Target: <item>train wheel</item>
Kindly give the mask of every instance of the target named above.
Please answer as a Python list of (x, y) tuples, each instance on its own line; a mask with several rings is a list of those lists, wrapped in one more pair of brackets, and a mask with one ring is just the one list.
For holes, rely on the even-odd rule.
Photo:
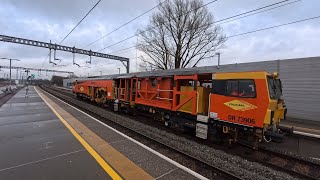
[(185, 126), (180, 124), (179, 126), (178, 124), (178, 131), (182, 133), (186, 133), (187, 131), (187, 127), (185, 127)]
[(217, 144), (221, 144), (222, 142), (221, 134), (220, 133), (217, 127), (213, 126), (215, 127), (210, 127), (210, 130), (208, 134), (208, 139), (209, 141)]

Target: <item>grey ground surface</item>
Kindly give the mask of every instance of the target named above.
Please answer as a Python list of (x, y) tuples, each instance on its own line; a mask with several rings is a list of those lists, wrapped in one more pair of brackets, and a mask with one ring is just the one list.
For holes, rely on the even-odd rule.
[(84, 148), (78, 141), (54, 114), (38, 95), (33, 88), (28, 88), (30, 89), (28, 98), (25, 97), (25, 89), (21, 90), (5, 104), (0, 109), (0, 179), (111, 179), (90, 154)]
[(198, 179), (192, 175), (178, 167), (163, 159), (130, 140), (120, 135), (114, 131), (106, 127), (95, 121), (91, 118), (75, 109), (57, 99), (53, 98), (49, 96), (52, 100), (65, 110), (75, 117), (82, 123), (112, 146), (114, 148), (143, 169), (153, 177), (157, 179)]

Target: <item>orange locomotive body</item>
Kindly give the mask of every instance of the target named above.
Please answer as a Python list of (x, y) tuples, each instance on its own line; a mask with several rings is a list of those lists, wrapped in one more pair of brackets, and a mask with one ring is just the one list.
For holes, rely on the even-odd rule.
[(73, 87), (73, 91), (77, 97), (83, 97), (101, 104), (106, 104), (114, 110), (134, 114), (137, 112), (151, 114), (153, 118), (162, 121), (168, 126), (182, 130), (189, 129), (195, 129), (197, 137), (214, 141), (221, 141), (226, 139), (230, 142), (246, 139), (256, 145), (258, 141), (268, 141), (282, 138), (279, 128), (280, 119), (284, 119), (286, 110), (282, 96), (282, 86), (277, 74), (270, 74), (264, 71), (250, 72), (236, 72), (232, 73), (222, 72), (217, 73), (188, 71), (184, 72), (170, 71), (166, 73), (159, 71), (160, 72), (140, 73), (133, 73), (122, 75), (114, 76), (101, 80), (86, 80), (80, 83), (75, 83)]
[(80, 97), (85, 98), (98, 103), (104, 103), (108, 100), (112, 101), (114, 100), (114, 96), (113, 89), (114, 91), (113, 84), (114, 84), (113, 80), (89, 80), (80, 82), (74, 82), (73, 87), (73, 93), (74, 93), (76, 97)]
[[(269, 105), (269, 95), (266, 78), (267, 74), (263, 72), (253, 72), (251, 73), (242, 73), (214, 74), (213, 86), (220, 86), (219, 87), (223, 86), (223, 90), (219, 89), (215, 91), (210, 96), (210, 101), (212, 104), (210, 107), (211, 117), (217, 117), (222, 120), (232, 123), (240, 124), (259, 128), (263, 128), (266, 111)], [(215, 106), (214, 104), (219, 104), (219, 106)], [(248, 79), (249, 76), (253, 79)], [(214, 87), (214, 91), (216, 88)]]
[[(176, 112), (187, 113), (193, 115), (197, 115), (198, 113), (202, 113), (207, 112), (208, 109), (203, 106), (203, 102), (207, 104), (208, 102), (202, 101), (203, 89), (207, 90), (204, 92), (209, 92), (210, 89), (203, 86), (202, 85), (207, 82), (210, 82), (209, 78), (212, 76), (207, 74), (203, 74), (201, 75), (176, 75), (164, 77), (151, 77), (138, 78), (137, 94), (136, 97), (135, 104), (140, 105), (150, 106), (152, 108), (168, 110), (172, 112)], [(209, 93), (205, 94), (208, 98)]]
[(172, 91), (173, 93), (172, 86), (173, 82), (171, 78), (161, 77), (156, 78), (152, 78), (146, 77), (148, 78), (143, 78), (139, 79), (138, 83), (135, 103), (138, 104), (159, 108), (167, 110), (172, 110), (172, 100), (173, 96)]

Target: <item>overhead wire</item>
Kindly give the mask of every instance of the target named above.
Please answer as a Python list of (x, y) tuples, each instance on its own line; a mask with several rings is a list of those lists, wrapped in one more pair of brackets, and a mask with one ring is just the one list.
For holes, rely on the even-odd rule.
[(224, 24), (230, 22), (241, 19), (252, 16), (258, 14), (272, 10), (288, 5), (299, 2), (299, 1), (303, 1), (301, 0), (297, 0), (295, 1), (289, 2), (275, 7), (269, 8), (265, 10), (264, 10), (254, 13), (244, 16), (243, 16), (236, 18), (232, 19), (228, 21), (218, 23), (218, 25), (220, 24)]
[(44, 65), (49, 56), (50, 53), (49, 52), (42, 64), (42, 65), (40, 69), (43, 68)]
[(267, 8), (273, 6), (284, 3), (285, 2), (291, 1), (289, 0), (284, 0), (282, 1), (268, 5), (255, 9), (242, 13), (232, 16), (213, 22), (215, 23), (223, 21), (230, 19), (234, 19), (233, 18), (241, 16), (247, 14), (257, 11), (259, 11), (259, 10)]
[(59, 44), (60, 44), (74, 31), (80, 24), (92, 11), (101, 1), (102, 0), (99, 0), (87, 13), (76, 25), (65, 37), (61, 40)]
[[(216, 21), (213, 23), (222, 22), (221, 24), (233, 21), (260, 13), (264, 12), (281, 7), (286, 5), (295, 3), (302, 0), (298, 0), (284, 4), (271, 8), (261, 11), (259, 10), (276, 5), (290, 0), (286, 0), (284, 1), (283, 1), (266, 6), (253, 10), (243, 13), (233, 16)], [(229, 36), (226, 38), (231, 38), (248, 34), (266, 30), (275, 28), (288, 25), (306, 21), (314, 19), (320, 18), (320, 16), (315, 16), (317, 17), (313, 17), (296, 21), (288, 23), (278, 25), (265, 28), (259, 29), (252, 31), (242, 33)], [(113, 53), (119, 52), (125, 50), (136, 47), (137, 46), (132, 46), (134, 47), (130, 47), (112, 52)], [(138, 35), (139, 34), (135, 34), (135, 35), (129, 37), (124, 40), (121, 40), (121, 42), (122, 42)], [(247, 13), (253, 13), (251, 14), (244, 16), (241, 15), (249, 14)], [(259, 12), (254, 13), (251, 12), (256, 12), (254, 11), (259, 11)], [(229, 20), (230, 21), (225, 21), (225, 20)], [(116, 44), (120, 43), (120, 40), (119, 42)], [(236, 17), (238, 17), (240, 18), (235, 18)], [(239, 16), (243, 16), (242, 17), (240, 17)], [(235, 19), (233, 19), (234, 17)], [(107, 46), (106, 48), (108, 48)], [(102, 50), (104, 50), (103, 48)], [(100, 49), (99, 51), (101, 51)], [(226, 22), (223, 22), (224, 21)]]
[[(86, 14), (75, 26), (60, 42), (59, 44), (60, 44), (74, 31), (81, 23), (92, 11), (101, 1), (102, 0), (99, 0)], [(48, 58), (50, 53), (49, 52), (46, 58), (42, 64), (41, 68), (43, 68), (44, 64)]]
[[(254, 33), (258, 32), (272, 29), (281, 27), (289, 25), (303, 22), (312, 20), (317, 19), (319, 19), (320, 18), (320, 14), (319, 16), (316, 16), (312, 17), (299, 20), (294, 21), (287, 23), (276, 25), (254, 30), (241, 33), (232, 35), (226, 37), (227, 39), (231, 38), (245, 35)], [(213, 51), (216, 51), (214, 50), (209, 50), (204, 52), (201, 54), (206, 53)]]
[[(187, 14), (193, 11), (195, 11), (206, 6), (215, 2), (219, 0), (213, 0), (209, 2), (205, 4), (204, 4), (201, 6), (195, 9), (190, 10), (185, 13), (179, 16), (181, 16)], [(129, 37), (124, 40), (120, 40), (122, 41), (117, 43), (118, 44), (122, 42), (130, 39), (137, 36), (137, 34), (134, 35)], [(114, 43), (113, 45), (103, 48), (97, 51), (98, 52), (100, 52), (104, 50), (109, 47), (116, 45)], [(153, 9), (160, 5), (162, 3), (160, 3), (155, 7), (153, 7)], [(156, 26), (155, 26), (151, 28), (156, 28)], [(163, 3), (166, 1), (161, 2)], [(141, 31), (140, 34), (142, 33)]]
[(148, 13), (153, 10), (166, 1), (169, 1), (167, 0), (163, 0), (165, 1), (161, 2), (155, 6), (151, 8), (139, 15), (125, 23), (116, 28), (110, 32), (106, 34), (92, 42), (85, 46), (86, 47), (90, 46), (95, 43), (99, 41), (109, 35), (115, 32), (125, 26), (131, 23), (137, 19)]
[[(119, 41), (115, 43), (105, 47), (99, 50), (98, 52), (102, 51), (108, 48), (118, 44), (122, 42), (126, 41), (132, 38), (137, 36), (138, 35), (151, 30), (159, 26), (154, 26), (150, 28), (141, 32), (135, 34), (131, 36)], [(180, 16), (185, 15), (192, 12), (204, 7), (209, 5), (219, 0), (213, 0), (209, 2), (205, 4), (204, 4), (201, 6), (195, 9), (190, 10), (178, 16)], [(288, 1), (290, 0), (286, 0), (284, 1)]]
[[(271, 26), (259, 29), (254, 30), (241, 33), (232, 35), (225, 37), (228, 39), (235, 37), (241, 36), (254, 33), (258, 32), (272, 29), (281, 27), (289, 25), (298, 23), (312, 20), (320, 18), (320, 14), (319, 16), (316, 16), (312, 17), (299, 20), (293, 21), (288, 23), (278, 24), (280, 25)], [(201, 54), (211, 52), (216, 50), (209, 50), (204, 52)]]
[(272, 29), (280, 27), (289, 25), (298, 23), (307, 21), (320, 18), (320, 16), (316, 16), (312, 17), (304, 19), (291, 22), (278, 25), (268, 27), (260, 29), (255, 30), (242, 33), (229, 36), (226, 38), (231, 38), (244, 35), (253, 33), (266, 30)]
[[(216, 23), (221, 24), (234, 21), (240, 19), (254, 15), (264, 12), (272, 10), (278, 8), (301, 1), (302, 0), (298, 0), (291, 2), (287, 3), (271, 8), (261, 11), (260, 12), (259, 10), (263, 9), (280, 4), (291, 0), (286, 0), (282, 1), (265, 6), (248, 11), (222, 19), (217, 21), (215, 21), (209, 24), (214, 24)], [(110, 52), (109, 54), (120, 52), (125, 50), (137, 47), (137, 45), (133, 46), (132, 46), (118, 50)], [(135, 35), (134, 35), (127, 38), (116, 43), (112, 44), (112, 46), (127, 40), (132, 38), (133, 37), (137, 36)], [(251, 12), (257, 12), (253, 13)], [(248, 15), (245, 14), (249, 14), (250, 15)], [(244, 15), (246, 15), (246, 16), (242, 16)], [(228, 21), (225, 20), (229, 20), (230, 21)], [(235, 18), (238, 17), (240, 18)], [(236, 19), (231, 19), (234, 18)], [(207, 23), (206, 25), (208, 25)], [(168, 37), (170, 37), (169, 35)], [(242, 17), (239, 17), (240, 16)]]
[[(125, 23), (115, 29), (101, 37), (92, 42), (86, 46), (84, 47), (87, 47), (97, 42), (107, 36), (115, 32), (125, 26), (129, 24), (139, 18), (153, 10), (161, 4), (169, 0), (165, 0), (161, 2), (155, 6), (151, 8), (139, 15)], [(103, 50), (99, 50), (98, 52), (102, 51)]]

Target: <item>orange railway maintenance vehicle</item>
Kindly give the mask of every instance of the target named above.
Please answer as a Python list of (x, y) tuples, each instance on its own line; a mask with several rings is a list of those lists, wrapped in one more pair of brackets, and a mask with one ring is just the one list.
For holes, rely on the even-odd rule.
[(153, 118), (164, 122), (165, 125), (176, 129), (183, 130), (189, 129), (194, 130), (197, 137), (215, 142), (219, 142), (227, 140), (231, 143), (239, 141), (249, 142), (253, 147), (257, 147), (258, 142), (268, 142), (272, 140), (278, 141), (282, 139), (282, 132), (279, 125), (281, 119), (285, 119), (286, 109), (282, 95), (282, 85), (277, 73), (270, 74), (264, 71), (240, 72), (222, 72), (210, 73), (210, 70), (195, 71), (192, 69), (186, 69), (182, 70), (171, 70), (124, 74), (107, 76), (99, 79), (89, 79), (74, 82), (73, 89), (74, 96), (83, 98), (106, 106), (116, 111), (135, 114), (138, 113), (151, 114)]

